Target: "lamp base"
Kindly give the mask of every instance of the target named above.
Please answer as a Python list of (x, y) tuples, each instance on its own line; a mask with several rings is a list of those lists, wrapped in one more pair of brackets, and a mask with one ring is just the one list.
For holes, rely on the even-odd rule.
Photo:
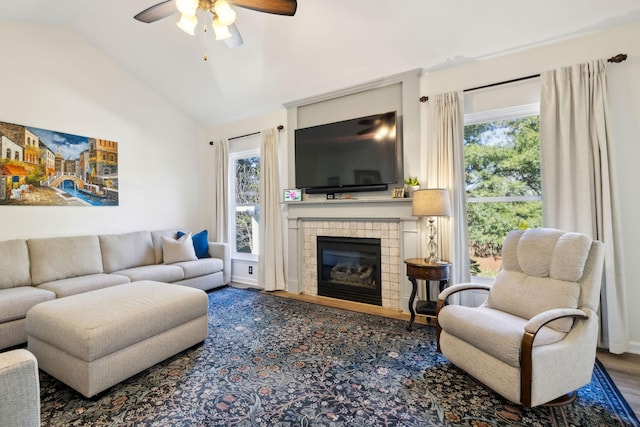
[(434, 222), (435, 218), (431, 216), (428, 220), (429, 224), (429, 239), (427, 244), (427, 248), (429, 252), (429, 256), (425, 260), (427, 263), (434, 264), (440, 261), (437, 255), (438, 251), (438, 246), (436, 242), (436, 233), (437, 231)]

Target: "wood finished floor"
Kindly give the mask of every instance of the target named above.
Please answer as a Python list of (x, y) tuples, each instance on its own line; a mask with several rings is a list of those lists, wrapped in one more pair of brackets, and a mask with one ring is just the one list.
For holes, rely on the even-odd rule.
[[(612, 354), (603, 349), (598, 349), (597, 356), (636, 415), (640, 419), (640, 355), (627, 353), (620, 355)], [(343, 309), (403, 320), (409, 321), (410, 317), (408, 313), (360, 303), (325, 297), (290, 293), (282, 291), (275, 291), (274, 295), (330, 306)], [(425, 325), (433, 323), (422, 315), (416, 315), (415, 323)]]

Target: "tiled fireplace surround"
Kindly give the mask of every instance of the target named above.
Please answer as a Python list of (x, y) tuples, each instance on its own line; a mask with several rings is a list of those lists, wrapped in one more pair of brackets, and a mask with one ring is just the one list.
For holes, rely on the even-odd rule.
[(329, 236), (375, 238), (381, 239), (381, 269), (382, 307), (402, 311), (408, 311), (408, 300), (411, 287), (405, 275), (404, 259), (417, 256), (419, 243), (416, 217), (411, 216), (411, 204), (408, 200), (386, 199), (356, 200), (308, 201), (288, 204), (288, 291), (317, 296), (317, 236)]

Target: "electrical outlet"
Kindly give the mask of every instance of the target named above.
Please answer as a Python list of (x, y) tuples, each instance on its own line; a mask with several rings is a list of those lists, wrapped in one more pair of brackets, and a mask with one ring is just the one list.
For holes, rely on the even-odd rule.
[(251, 276), (253, 273), (253, 266), (249, 265), (251, 266), (248, 266), (248, 272)]

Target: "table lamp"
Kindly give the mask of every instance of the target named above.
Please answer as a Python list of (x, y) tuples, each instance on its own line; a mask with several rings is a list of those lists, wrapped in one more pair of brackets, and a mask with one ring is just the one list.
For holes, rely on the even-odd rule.
[(434, 224), (435, 216), (451, 216), (451, 210), (448, 189), (425, 189), (413, 191), (412, 206), (412, 216), (428, 217), (429, 231), (429, 239), (427, 245), (429, 253), (429, 257), (424, 259), (426, 263), (436, 263), (440, 261), (437, 255), (437, 244), (435, 240), (437, 230)]

